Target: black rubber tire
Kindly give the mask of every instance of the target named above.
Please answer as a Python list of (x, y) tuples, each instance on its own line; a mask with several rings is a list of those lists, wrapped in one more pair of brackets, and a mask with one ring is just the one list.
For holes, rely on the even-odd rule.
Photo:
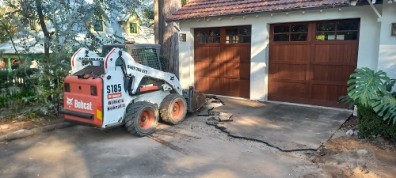
[[(133, 134), (142, 137), (154, 133), (159, 120), (158, 113), (158, 107), (155, 105), (151, 103), (143, 101), (140, 101), (129, 105), (125, 116), (125, 126), (128, 131)], [(146, 118), (141, 115), (147, 113), (152, 114), (152, 119), (150, 116), (148, 124), (144, 122), (146, 122)], [(140, 124), (147, 124), (148, 128), (143, 128), (145, 127)]]
[[(160, 106), (160, 112), (161, 120), (166, 123), (173, 125), (175, 125), (183, 121), (185, 118), (187, 111), (187, 105), (186, 101), (181, 95), (177, 94), (169, 94), (169, 95), (165, 97)], [(176, 109), (178, 111), (175, 111), (175, 107)]]

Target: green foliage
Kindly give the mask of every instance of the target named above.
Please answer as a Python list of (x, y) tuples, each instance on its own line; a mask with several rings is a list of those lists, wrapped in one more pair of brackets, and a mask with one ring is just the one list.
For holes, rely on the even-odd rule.
[(355, 73), (353, 73), (348, 81), (349, 86), (348, 89), (348, 96), (357, 103), (361, 104), (364, 106), (370, 106), (371, 103), (380, 99), (387, 92), (386, 83), (390, 80), (387, 76), (385, 72), (381, 71), (375, 72), (368, 68), (363, 68), (359, 69), (356, 69)]
[(359, 136), (363, 138), (371, 138), (369, 137), (380, 135), (396, 140), (396, 125), (392, 124), (381, 119), (371, 108), (362, 106), (358, 106), (358, 118), (359, 116), (358, 122)]
[[(44, 59), (37, 59), (39, 68), (36, 72), (29, 73), (29, 70), (14, 71), (10, 73), (0, 71), (0, 107), (13, 107), (15, 104), (27, 107), (34, 105), (39, 106), (39, 113), (46, 115), (49, 114), (57, 114), (63, 99), (63, 80), (70, 70), (70, 57), (78, 48), (83, 47), (93, 50), (97, 50), (102, 44), (109, 43), (114, 43), (116, 39), (124, 41), (122, 37), (118, 37), (117, 34), (103, 33), (92, 32), (91, 28), (95, 20), (99, 17), (106, 23), (116, 19), (113, 15), (126, 10), (135, 9), (142, 6), (142, 2), (137, 0), (106, 0), (94, 1), (90, 4), (83, 1), (76, 3), (65, 1), (48, 0), (44, 1), (20, 1), (4, 0), (3, 2), (4, 8), (0, 7), (0, 41), (4, 40), (12, 42), (12, 46), (16, 54), (27, 54), (31, 53), (31, 47), (36, 46), (44, 41), (43, 49), (51, 51)], [(29, 23), (34, 21), (39, 22), (39, 15), (41, 11), (44, 18), (44, 24), (40, 24), (40, 29), (36, 30), (29, 29)], [(11, 81), (17, 77), (24, 78), (24, 84), (15, 86)], [(18, 41), (29, 41), (33, 37), (34, 39), (32, 43), (24, 42), (16, 43), (12, 40), (22, 39)], [(151, 17), (153, 17), (153, 12), (146, 12)], [(45, 27), (48, 27), (48, 32), (45, 33)], [(38, 33), (44, 33), (44, 37)], [(43, 5), (38, 6), (37, 2)], [(6, 14), (4, 10), (8, 10)], [(30, 59), (23, 59), (27, 61)]]
[(151, 9), (148, 8), (144, 9), (144, 10), (143, 14), (146, 19), (154, 20), (154, 11)]
[(36, 100), (33, 96), (35, 95), (34, 86), (35, 81), (32, 80), (31, 77), (35, 72), (37, 70), (33, 69), (20, 68), (12, 71), (0, 71), (0, 92), (1, 90), (0, 99), (0, 108), (9, 107), (17, 108), (18, 107), (22, 107), (27, 104), (31, 103)]
[(46, 115), (51, 113), (53, 114), (57, 114), (60, 108), (62, 102), (63, 96), (63, 81), (70, 69), (70, 66), (68, 62), (69, 59), (67, 54), (58, 53), (51, 55), (49, 59), (44, 59), (39, 62), (39, 71), (35, 73), (33, 77), (38, 83), (34, 86), (36, 91), (35, 95), (37, 102), (41, 104), (42, 107), (39, 108), (42, 113)]
[(389, 78), (385, 72), (381, 71), (376, 72), (367, 68), (362, 68), (356, 70), (350, 77), (348, 81), (349, 86), (348, 89), (348, 96), (352, 101), (358, 105), (359, 125), (360, 135), (363, 137), (368, 137), (379, 134), (388, 136), (396, 140), (396, 99), (395, 95), (391, 93), (392, 88), (395, 84), (395, 80)]
[(386, 121), (393, 122), (391, 123), (396, 124), (396, 98), (390, 94), (386, 94), (379, 100), (374, 101), (370, 106), (372, 107), (374, 111)]
[(9, 40), (17, 31), (17, 26), (14, 24), (15, 20), (12, 16), (8, 15), (10, 12), (10, 10), (4, 7), (0, 7), (0, 43), (2, 43)]
[(392, 95), (391, 90), (395, 83), (395, 79), (390, 79), (385, 72), (381, 71), (376, 72), (370, 69), (366, 68), (362, 68), (356, 70), (350, 77), (348, 81), (349, 86), (348, 89), (348, 96), (356, 103), (364, 107), (368, 107), (372, 109), (384, 120), (396, 124), (396, 99), (394, 95)]

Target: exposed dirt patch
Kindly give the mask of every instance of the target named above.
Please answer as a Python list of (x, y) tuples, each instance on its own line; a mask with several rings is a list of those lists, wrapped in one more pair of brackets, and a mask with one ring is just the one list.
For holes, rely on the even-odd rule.
[(10, 119), (0, 118), (0, 135), (4, 135), (8, 133), (16, 131), (22, 129), (30, 129), (48, 125), (50, 125), (58, 123), (63, 122), (63, 119), (51, 119), (39, 118), (31, 120), (29, 118), (29, 120), (22, 116), (17, 116), (17, 117)]
[[(317, 153), (311, 160), (316, 163), (333, 177), (361, 177), (363, 178), (370, 177), (392, 178), (396, 173), (396, 144), (393, 142), (380, 137), (368, 140), (354, 137), (341, 136), (330, 140)], [(347, 130), (355, 127), (357, 122), (355, 118), (350, 118), (339, 131), (345, 133)], [(308, 175), (305, 177), (314, 177), (319, 175)]]

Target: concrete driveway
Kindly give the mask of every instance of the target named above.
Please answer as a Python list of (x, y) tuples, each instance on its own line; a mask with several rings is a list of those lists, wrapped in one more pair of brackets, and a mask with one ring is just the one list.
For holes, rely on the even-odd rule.
[(303, 159), (298, 155), (282, 152), (257, 142), (231, 138), (214, 127), (205, 124), (206, 118), (190, 116), (181, 125), (169, 127), (164, 126), (152, 136), (140, 138), (130, 135), (122, 127), (104, 131), (93, 128), (81, 126), (76, 126), (5, 143), (0, 143), (0, 177), (5, 178), (34, 177), (57, 177), (61, 178), (74, 177), (82, 178), (87, 177), (206, 177), (225, 177), (229, 178), (238, 177), (298, 177), (320, 173), (324, 171), (308, 160)]
[(219, 127), (230, 135), (236, 137), (260, 141), (279, 149), (283, 151), (310, 150), (316, 150), (332, 136), (348, 118), (351, 114), (351, 111), (326, 108), (301, 106), (284, 104), (268, 103), (262, 103), (253, 101), (227, 98), (222, 97), (220, 98), (226, 105), (214, 109), (215, 111), (232, 113), (234, 121), (218, 124)]
[[(89, 127), (75, 126), (5, 143), (0, 143), (0, 178), (39, 177), (122, 177), (216, 177), (305, 177), (332, 177), (330, 173), (309, 160), (316, 151), (297, 151), (285, 152), (257, 141), (234, 138), (214, 127), (206, 124), (208, 117), (188, 116), (184, 122), (176, 126), (161, 125), (156, 133), (151, 136), (142, 138), (133, 136), (126, 132), (123, 127), (107, 130), (101, 130)], [(241, 134), (250, 133), (246, 131), (255, 129), (256, 136), (265, 136), (274, 140), (279, 144), (284, 144), (289, 141), (307, 145), (305, 142), (296, 142), (301, 136), (293, 138), (298, 132), (292, 129), (315, 129), (310, 127), (330, 128), (321, 122), (295, 121), (291, 123), (302, 125), (306, 122), (314, 124), (306, 127), (293, 125), (281, 116), (279, 122), (265, 119), (265, 104), (240, 100), (226, 100), (226, 105), (217, 109), (235, 113), (235, 121), (226, 125), (230, 131), (243, 127)], [(342, 122), (344, 118), (339, 120), (335, 126)], [(279, 111), (275, 115), (282, 115), (283, 112)], [(273, 105), (271, 111), (279, 106)], [(324, 112), (320, 109), (316, 114)], [(310, 113), (304, 112), (308, 117)], [(296, 114), (293, 119), (298, 119)], [(321, 129), (322, 133), (328, 132)], [(288, 135), (291, 139), (285, 139)], [(272, 129), (266, 132), (265, 129)], [(271, 137), (265, 134), (272, 134)]]

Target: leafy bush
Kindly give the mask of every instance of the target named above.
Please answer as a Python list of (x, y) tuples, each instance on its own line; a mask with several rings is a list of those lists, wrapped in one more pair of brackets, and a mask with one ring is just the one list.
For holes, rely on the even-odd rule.
[(355, 69), (357, 70), (350, 76), (348, 83), (349, 84), (348, 91), (348, 96), (352, 101), (358, 105), (359, 121), (359, 130), (362, 137), (368, 137), (372, 135), (384, 134), (396, 140), (396, 99), (395, 94), (390, 91), (395, 84), (395, 80), (389, 78), (385, 72), (381, 71), (376, 72), (368, 68)]
[(69, 54), (65, 54), (57, 53), (52, 55), (50, 59), (44, 59), (39, 62), (39, 67), (38, 71), (32, 77), (38, 82), (34, 86), (36, 91), (35, 95), (37, 102), (41, 104), (40, 112), (46, 115), (51, 113), (56, 115), (60, 109), (60, 106), (62, 102), (63, 96), (63, 81), (65, 77), (68, 73), (70, 69), (70, 64), (68, 63), (69, 59)]
[(0, 96), (0, 108), (12, 107), (13, 108), (22, 108), (22, 107), (35, 101), (35, 94), (34, 90), (30, 89), (24, 89), (22, 90), (17, 92), (11, 93), (7, 95)]
[[(26, 86), (26, 88), (32, 88), (32, 86), (30, 86), (35, 82), (30, 80), (32, 79), (30, 78), (37, 70), (38, 69), (24, 68), (20, 68), (15, 70), (10, 71), (4, 70), (6, 71), (0, 71), (0, 89), (4, 88), (8, 88), (8, 87), (13, 85), (17, 82), (12, 82), (12, 80), (17, 78), (21, 78), (24, 80), (23, 85), (24, 86)], [(30, 84), (32, 84), (31, 85), (27, 85)]]
[(34, 101), (34, 97), (35, 93), (34, 86), (35, 81), (30, 78), (37, 71), (34, 69), (24, 68), (20, 68), (12, 71), (0, 71), (0, 108), (10, 107), (14, 108), (23, 107), (23, 105), (28, 104)]
[(358, 106), (358, 118), (359, 116), (358, 123), (359, 135), (364, 138), (369, 138), (373, 136), (380, 135), (396, 140), (396, 125), (390, 123), (383, 120), (370, 108), (362, 106)]
[[(69, 54), (66, 54), (57, 53), (52, 55), (50, 59), (43, 59), (39, 61), (39, 69), (22, 68), (11, 71), (0, 71), (0, 108), (10, 108), (18, 112), (20, 108), (28, 107), (32, 104), (39, 104), (39, 112), (45, 115), (50, 114), (57, 114), (63, 98), (63, 80), (70, 70), (70, 66), (68, 63)], [(21, 79), (21, 81), (16, 81), (17, 79)]]

